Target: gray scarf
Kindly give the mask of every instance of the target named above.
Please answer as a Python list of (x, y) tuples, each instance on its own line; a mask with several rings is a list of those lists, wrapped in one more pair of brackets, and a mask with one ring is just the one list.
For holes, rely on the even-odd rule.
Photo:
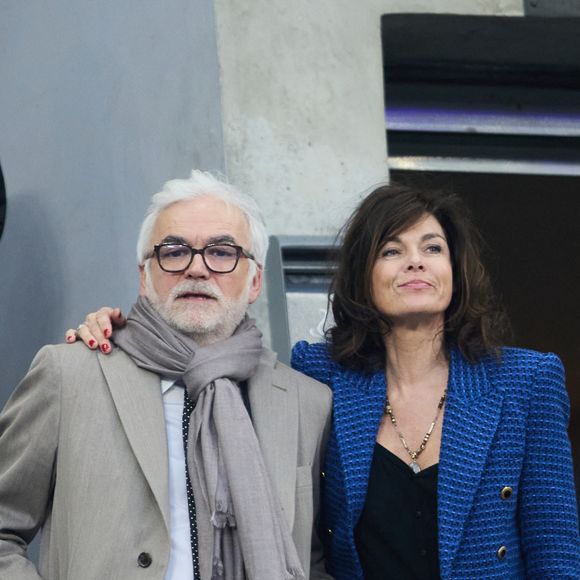
[(116, 332), (114, 342), (127, 353), (139, 367), (169, 378), (183, 380), (190, 396), (196, 405), (190, 419), (187, 459), (196, 507), (201, 580), (242, 580), (247, 577), (252, 580), (301, 580), (305, 577), (278, 498), (273, 492), (255, 432), (236, 383), (252, 377), (258, 365), (262, 350), (261, 333), (247, 315), (230, 338), (201, 348), (188, 336), (171, 328), (145, 298), (140, 297), (129, 314), (126, 327)]

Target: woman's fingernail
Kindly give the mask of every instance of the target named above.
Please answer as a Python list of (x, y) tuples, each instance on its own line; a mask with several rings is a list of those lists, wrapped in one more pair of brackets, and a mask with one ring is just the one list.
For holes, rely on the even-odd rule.
[(110, 346), (108, 344), (104, 344), (100, 346), (103, 353), (107, 353), (110, 349)]
[(72, 342), (74, 338), (73, 335), (69, 335), (65, 337), (67, 342)]
[(109, 329), (105, 329), (104, 331), (104, 335), (107, 339), (110, 336), (111, 332)]
[(90, 348), (93, 348), (95, 346), (96, 342), (95, 340), (91, 339), (88, 344)]

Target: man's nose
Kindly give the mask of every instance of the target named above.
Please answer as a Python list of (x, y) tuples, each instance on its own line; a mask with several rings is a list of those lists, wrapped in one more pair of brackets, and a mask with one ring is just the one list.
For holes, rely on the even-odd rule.
[(208, 279), (211, 273), (205, 264), (205, 263), (201, 254), (197, 254), (193, 256), (193, 259), (188, 268), (184, 272), (185, 276), (189, 278), (202, 279)]

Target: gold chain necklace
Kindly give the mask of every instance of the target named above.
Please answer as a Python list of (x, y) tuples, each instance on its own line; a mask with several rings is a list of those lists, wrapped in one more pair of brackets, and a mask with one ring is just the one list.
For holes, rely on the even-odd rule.
[(436, 414), (428, 430), (424, 436), (420, 445), (415, 451), (411, 451), (407, 443), (403, 434), (400, 430), (392, 409), (387, 398), (385, 402), (384, 414), (389, 416), (395, 430), (405, 449), (412, 459), (409, 465), (415, 474), (419, 473), (422, 470), (416, 461), (420, 454), (424, 451), (436, 424), (445, 401), (447, 393), (447, 389), (446, 388), (438, 404)]

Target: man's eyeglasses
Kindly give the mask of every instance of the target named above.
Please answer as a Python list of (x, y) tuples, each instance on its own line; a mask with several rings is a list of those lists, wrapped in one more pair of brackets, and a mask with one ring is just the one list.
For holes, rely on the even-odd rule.
[(154, 246), (153, 253), (148, 258), (155, 256), (161, 269), (166, 272), (173, 273), (177, 273), (185, 271), (191, 264), (195, 255), (200, 253), (207, 269), (214, 273), (229, 273), (235, 270), (241, 256), (254, 260), (254, 256), (245, 250), (241, 246), (230, 244), (209, 244), (201, 249), (197, 249), (185, 244), (179, 244), (168, 242)]

